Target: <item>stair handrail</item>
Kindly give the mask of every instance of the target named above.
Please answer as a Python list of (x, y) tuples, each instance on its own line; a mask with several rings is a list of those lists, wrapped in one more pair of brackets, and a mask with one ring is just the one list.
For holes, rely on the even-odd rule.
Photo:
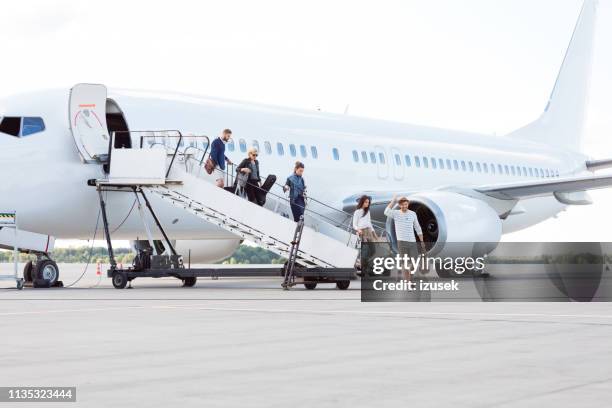
[[(356, 235), (359, 239), (359, 237), (356, 233), (357, 231), (352, 226), (352, 219), (353, 215), (343, 210), (338, 209), (310, 196), (307, 196), (307, 200), (305, 200), (306, 205), (303, 207), (305, 212), (316, 215), (318, 217), (323, 221), (337, 228), (345, 229), (351, 236)], [(345, 216), (338, 226), (338, 220), (328, 217), (328, 216), (308, 208), (307, 202), (311, 200), (316, 202), (329, 209)], [(234, 166), (227, 166), (233, 170), (230, 171), (218, 169), (217, 170), (224, 174), (228, 178), (234, 178), (235, 180), (236, 172)], [(286, 197), (278, 194), (272, 191), (268, 191), (267, 194), (273, 196), (281, 201), (290, 203), (290, 200)], [(373, 225), (374, 229), (378, 231), (381, 237), (385, 230), (377, 226)], [(252, 186), (259, 190), (263, 190), (261, 186), (251, 184), (247, 181)], [(274, 185), (278, 187), (283, 188), (282, 184), (275, 182)], [(350, 244), (351, 237), (350, 236), (347, 245)], [(355, 243), (358, 244), (359, 240)]]

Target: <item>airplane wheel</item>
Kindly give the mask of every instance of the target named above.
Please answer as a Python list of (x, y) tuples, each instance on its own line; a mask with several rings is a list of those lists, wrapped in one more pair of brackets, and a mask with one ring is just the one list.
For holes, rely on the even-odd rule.
[(114, 271), (112, 274), (112, 282), (113, 286), (117, 289), (124, 289), (126, 286), (128, 282), (127, 276), (125, 272), (119, 271)]
[(32, 282), (33, 280), (32, 272), (33, 268), (33, 262), (31, 261), (29, 261), (25, 264), (23, 272), (24, 280), (27, 282)]
[(197, 277), (187, 277), (183, 279), (183, 287), (194, 287), (197, 281)]
[(45, 259), (37, 262), (35, 275), (31, 277), (45, 281), (45, 286), (52, 287), (56, 284), (59, 278), (59, 269), (56, 263), (49, 259)]
[(317, 283), (315, 282), (305, 282), (304, 285), (307, 290), (313, 290), (317, 287)]
[(349, 288), (350, 284), (350, 281), (348, 280), (344, 280), (346, 281), (337, 281), (336, 284), (337, 289), (341, 290), (345, 290)]

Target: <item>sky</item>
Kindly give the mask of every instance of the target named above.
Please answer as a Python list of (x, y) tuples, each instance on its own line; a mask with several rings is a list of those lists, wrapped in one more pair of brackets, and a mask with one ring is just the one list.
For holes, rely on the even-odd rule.
[[(162, 1), (132, 2), (110, 0), (103, 2), (22, 0), (1, 5), (3, 22), (0, 26), (2, 57), (0, 61), (0, 96), (44, 88), (70, 86), (80, 82), (103, 83), (110, 87), (168, 90), (340, 113), (348, 109), (348, 114), (501, 136), (535, 119), (542, 112), (554, 82), (582, 4), (581, 0), (496, 0), (300, 1)], [(595, 44), (591, 97), (585, 135), (585, 152), (597, 158), (612, 158), (612, 52), (612, 0), (601, 0)], [(594, 206), (573, 207), (556, 218), (510, 236), (506, 239), (534, 241), (610, 241), (612, 189), (593, 192)]]

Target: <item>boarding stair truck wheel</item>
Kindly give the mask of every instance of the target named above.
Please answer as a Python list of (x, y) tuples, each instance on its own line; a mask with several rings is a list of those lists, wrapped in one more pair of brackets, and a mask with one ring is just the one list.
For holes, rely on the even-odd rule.
[(317, 286), (317, 282), (312, 280), (314, 278), (309, 278), (305, 277), (304, 280), (304, 287), (308, 290), (314, 290)]
[(55, 286), (59, 279), (59, 268), (54, 260), (48, 259), (40, 259), (36, 264), (35, 268), (33, 269), (32, 274), (33, 282), (35, 287), (51, 287)]
[(197, 277), (193, 276), (195, 277), (187, 277), (183, 278), (183, 287), (194, 287), (197, 281)]
[(115, 270), (112, 274), (112, 282), (113, 286), (117, 289), (124, 289), (127, 285), (128, 281), (126, 273), (122, 271)]
[(349, 288), (350, 284), (350, 280), (343, 280), (341, 281), (337, 281), (336, 284), (337, 289), (342, 290), (346, 290)]
[(33, 280), (33, 273), (32, 275), (33, 269), (33, 262), (30, 260), (25, 264), (23, 272), (24, 280), (27, 282), (32, 282)]

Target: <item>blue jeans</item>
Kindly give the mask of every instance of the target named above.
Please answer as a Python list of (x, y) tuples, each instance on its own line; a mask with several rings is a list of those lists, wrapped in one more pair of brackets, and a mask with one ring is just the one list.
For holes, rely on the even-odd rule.
[(302, 196), (298, 196), (290, 205), (291, 209), (294, 219), (295, 222), (298, 222), (300, 218), (304, 213), (305, 203), (304, 197)]

